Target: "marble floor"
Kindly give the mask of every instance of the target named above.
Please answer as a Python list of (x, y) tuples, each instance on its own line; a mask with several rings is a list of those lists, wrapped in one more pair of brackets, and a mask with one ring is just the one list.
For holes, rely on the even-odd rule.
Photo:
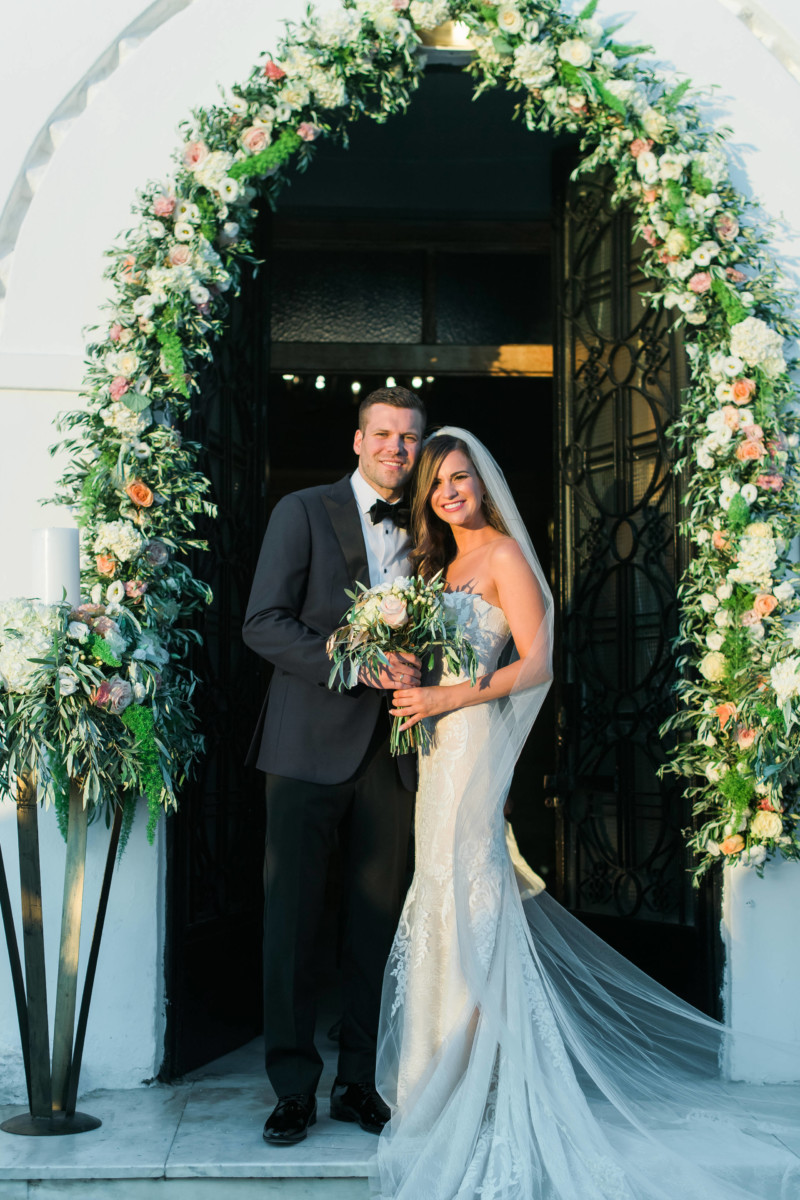
[[(356, 1126), (330, 1120), (327, 1100), (335, 1073), (335, 1049), (329, 1042), (319, 1094), (318, 1120), (306, 1140), (293, 1147), (273, 1148), (263, 1142), (260, 1129), (275, 1098), (264, 1078), (262, 1043), (258, 1040), (171, 1085), (156, 1084), (131, 1091), (99, 1091), (82, 1096), (79, 1108), (103, 1119), (99, 1130), (74, 1136), (45, 1138), (14, 1136), (0, 1132), (0, 1200), (236, 1200), (369, 1200), (368, 1168), (377, 1140)], [(800, 1129), (794, 1137), (772, 1140), (800, 1162)], [(754, 1146), (742, 1144), (742, 1168), (753, 1169)], [(780, 1115), (787, 1089), (773, 1087), (776, 1118)], [(739, 1084), (737, 1099), (746, 1109), (748, 1088)], [(0, 1106), (0, 1121), (20, 1110), (10, 1106)], [(775, 1199), (784, 1197), (776, 1185)]]
[[(14, 1136), (0, 1132), (0, 1199), (5, 1200), (49, 1200), (57, 1195), (82, 1200), (206, 1200), (249, 1200), (250, 1196), (268, 1200), (368, 1200), (367, 1165), (375, 1150), (375, 1137), (350, 1124), (330, 1120), (327, 1100), (335, 1074), (335, 1048), (324, 1051), (325, 1067), (320, 1087), (317, 1122), (306, 1140), (293, 1147), (269, 1147), (260, 1134), (274, 1097), (264, 1077), (262, 1044), (259, 1039), (171, 1085), (155, 1084), (132, 1091), (99, 1091), (82, 1096), (78, 1108), (103, 1120), (98, 1130), (73, 1136), (49, 1138)], [(21, 1110), (10, 1106), (0, 1106), (0, 1121)]]

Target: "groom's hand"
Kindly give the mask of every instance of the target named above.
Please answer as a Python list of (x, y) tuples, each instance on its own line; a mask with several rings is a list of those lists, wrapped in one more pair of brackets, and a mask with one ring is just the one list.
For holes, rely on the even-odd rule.
[(359, 674), (359, 680), (368, 686), (385, 690), (392, 690), (405, 687), (415, 687), (419, 685), (421, 677), (421, 660), (412, 654), (404, 652), (390, 652), (387, 656), (388, 662), (379, 666), (374, 672), (363, 667)]

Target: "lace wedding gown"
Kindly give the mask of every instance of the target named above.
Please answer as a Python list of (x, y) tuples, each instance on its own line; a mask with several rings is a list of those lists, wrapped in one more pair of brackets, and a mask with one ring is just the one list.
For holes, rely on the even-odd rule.
[[(499, 701), (472, 706), (431, 720), (432, 745), (421, 754), (416, 816), (416, 867), (386, 971), (378, 1062), (378, 1085), (393, 1113), (378, 1145), (375, 1194), (395, 1200), (715, 1200), (800, 1198), (800, 1161), (780, 1139), (781, 1131), (799, 1132), (797, 1089), (760, 1089), (731, 1083), (740, 1036), (697, 1012), (638, 971), (549, 898), (507, 835), (503, 812), (506, 789), (495, 771), (504, 730), (494, 719)], [(503, 612), (476, 596), (456, 591), (445, 598), (459, 613), (479, 658), (480, 674), (493, 670), (510, 634)], [(431, 681), (447, 685), (461, 681), (446, 670)]]

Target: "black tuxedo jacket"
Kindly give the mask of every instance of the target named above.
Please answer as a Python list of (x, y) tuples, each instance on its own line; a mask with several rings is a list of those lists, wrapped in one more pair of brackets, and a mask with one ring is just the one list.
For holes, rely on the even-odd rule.
[[(369, 587), (367, 557), (359, 513), (349, 476), (334, 484), (306, 489), (284, 496), (274, 509), (264, 537), (243, 627), (244, 642), (260, 656), (275, 665), (275, 670), (248, 755), (248, 763), (272, 774), (323, 784), (338, 784), (350, 778), (359, 768), (387, 699), (384, 691), (360, 685), (341, 693), (326, 687), (332, 665), (324, 647), (329, 634), (339, 626), (351, 602), (344, 592), (359, 580)], [(415, 765), (411, 755), (398, 760), (401, 778), (409, 791), (415, 788)]]

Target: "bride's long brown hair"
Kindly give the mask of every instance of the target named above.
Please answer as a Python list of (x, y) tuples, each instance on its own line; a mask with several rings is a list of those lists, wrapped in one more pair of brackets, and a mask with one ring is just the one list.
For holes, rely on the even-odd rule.
[[(475, 468), (467, 446), (461, 439), (448, 434), (430, 436), (421, 451), (414, 478), (411, 512), (411, 536), (414, 547), (410, 556), (413, 572), (428, 580), (440, 570), (445, 570), (456, 555), (456, 544), (450, 526), (434, 514), (430, 502), (431, 494), (435, 488), (442, 462), (453, 451), (461, 451)], [(503, 534), (509, 533), (491, 497), (486, 492), (482, 504), (483, 512), (488, 523)]]

